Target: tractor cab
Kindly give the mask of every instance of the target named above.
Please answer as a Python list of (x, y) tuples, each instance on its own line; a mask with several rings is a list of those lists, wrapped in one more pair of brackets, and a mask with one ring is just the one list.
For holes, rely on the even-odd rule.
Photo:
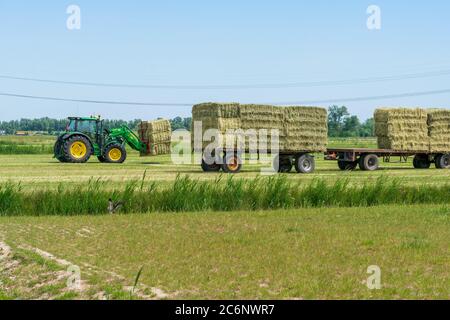
[(70, 120), (69, 121), (66, 127), (66, 132), (79, 132), (87, 135), (93, 138), (101, 133), (103, 129), (103, 120), (100, 120), (100, 117), (78, 118), (80, 117), (71, 117), (67, 119)]

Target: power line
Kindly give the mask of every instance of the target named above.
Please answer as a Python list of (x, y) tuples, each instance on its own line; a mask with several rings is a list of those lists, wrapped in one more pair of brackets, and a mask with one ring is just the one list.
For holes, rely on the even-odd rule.
[[(300, 105), (337, 103), (342, 102), (347, 102), (368, 101), (390, 99), (423, 96), (443, 94), (450, 93), (450, 89), (444, 89), (442, 90), (437, 90), (405, 93), (386, 95), (368, 96), (360, 97), (340, 98), (321, 100), (309, 100), (285, 102), (267, 102), (264, 104), (279, 105), (281, 106), (286, 105)], [(98, 100), (67, 98), (41, 96), (7, 93), (0, 93), (0, 96), (28, 99), (54, 101), (85, 103), (98, 104), (119, 105), (142, 106), (151, 106), (156, 107), (160, 106), (181, 107), (190, 107), (196, 103), (146, 102), (120, 101)]]
[(65, 98), (42, 96), (26, 95), (22, 94), (4, 93), (0, 93), (0, 96), (29, 99), (39, 100), (56, 101), (71, 102), (84, 103), (99, 104), (120, 105), (124, 105), (147, 106), (191, 106), (194, 104), (172, 103), (167, 103), (145, 102), (137, 102), (117, 101), (99, 100), (81, 99)]
[(444, 89), (442, 90), (438, 90), (417, 92), (405, 93), (386, 95), (370, 96), (347, 98), (342, 98), (323, 100), (309, 100), (303, 101), (283, 102), (275, 103), (275, 105), (290, 105), (301, 104), (305, 105), (310, 104), (326, 104), (331, 103), (350, 102), (367, 101), (380, 100), (401, 98), (435, 95), (450, 93), (450, 89)]
[(209, 90), (250, 89), (278, 89), (289, 88), (312, 87), (334, 86), (391, 81), (436, 77), (450, 75), (450, 70), (443, 70), (441, 71), (433, 71), (418, 73), (414, 73), (399, 75), (391, 75), (375, 77), (356, 78), (352, 79), (342, 80), (318, 81), (306, 82), (278, 83), (256, 84), (217, 85), (156, 85), (108, 83), (92, 82), (66, 81), (25, 77), (20, 77), (5, 75), (0, 75), (0, 79), (16, 80), (23, 81), (68, 85), (99, 87), (122, 88), (166, 89), (175, 90)]

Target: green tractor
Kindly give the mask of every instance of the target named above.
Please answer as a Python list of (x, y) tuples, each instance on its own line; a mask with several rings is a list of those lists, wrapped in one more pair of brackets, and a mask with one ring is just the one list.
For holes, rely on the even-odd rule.
[(126, 159), (127, 155), (125, 145), (127, 144), (133, 149), (142, 152), (146, 152), (147, 148), (147, 144), (141, 141), (137, 135), (129, 128), (125, 126), (108, 130), (104, 126), (103, 120), (98, 117), (89, 117), (85, 118), (75, 117), (70, 117), (65, 133), (61, 134), (56, 141), (54, 148), (54, 157), (61, 162), (74, 163), (84, 163), (88, 161), (92, 155), (96, 155), (100, 162), (111, 163), (123, 163)]

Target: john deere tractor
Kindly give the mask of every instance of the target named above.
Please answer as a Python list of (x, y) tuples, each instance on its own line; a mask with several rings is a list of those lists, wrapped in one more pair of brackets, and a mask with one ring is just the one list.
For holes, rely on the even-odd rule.
[(59, 136), (54, 147), (54, 157), (61, 162), (76, 163), (84, 163), (88, 161), (92, 155), (96, 155), (100, 162), (111, 163), (123, 163), (126, 159), (127, 155), (125, 145), (128, 144), (132, 149), (143, 152), (147, 149), (147, 145), (139, 139), (139, 137), (129, 128), (125, 126), (108, 130), (104, 128), (104, 124), (100, 117), (90, 117), (84, 118), (74, 117), (70, 117), (65, 133)]

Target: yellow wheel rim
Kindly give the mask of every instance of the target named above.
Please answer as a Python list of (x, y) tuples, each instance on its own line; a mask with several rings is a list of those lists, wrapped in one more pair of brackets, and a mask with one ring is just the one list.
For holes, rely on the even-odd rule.
[(120, 149), (116, 148), (112, 148), (109, 152), (108, 154), (110, 159), (113, 161), (119, 161), (121, 159), (122, 155), (122, 151)]
[(80, 159), (86, 156), (87, 151), (87, 147), (84, 143), (80, 141), (76, 141), (71, 145), (70, 150), (71, 156), (77, 159)]

